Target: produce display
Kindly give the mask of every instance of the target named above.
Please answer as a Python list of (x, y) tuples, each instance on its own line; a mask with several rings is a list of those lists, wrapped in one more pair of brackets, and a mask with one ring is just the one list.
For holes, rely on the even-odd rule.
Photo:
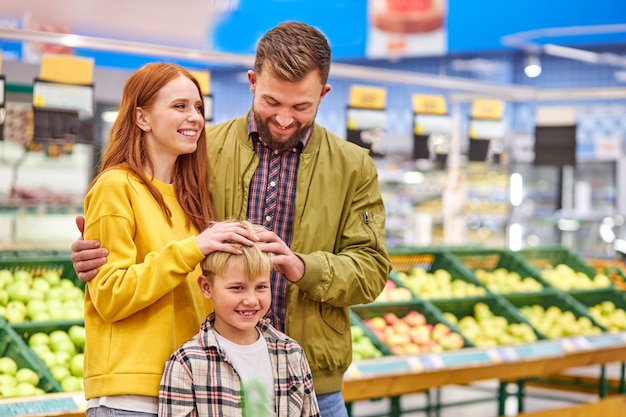
[(352, 356), (353, 360), (370, 359), (382, 357), (383, 353), (374, 344), (371, 338), (366, 335), (364, 329), (357, 325), (351, 325), (352, 347)]
[(399, 286), (392, 280), (388, 280), (382, 292), (377, 298), (374, 302), (385, 302), (408, 301), (414, 297), (412, 293), (409, 289), (405, 287)]
[(497, 268), (492, 271), (489, 271), (482, 268), (477, 268), (474, 272), (478, 280), (481, 282), (493, 293), (532, 292), (537, 292), (543, 290), (544, 286), (537, 280), (530, 276), (521, 277), (520, 273), (503, 268)]
[(408, 273), (402, 272), (398, 272), (398, 279), (417, 296), (424, 299), (451, 298), (458, 298), (471, 297), (484, 295), (488, 292), (485, 288), (461, 278), (452, 276), (451, 273), (444, 269), (437, 269), (431, 272), (419, 267), (415, 267)]
[(51, 270), (45, 271), (40, 275), (34, 275), (31, 271), (0, 269), (0, 316), (10, 323), (19, 323), (29, 321), (37, 322), (67, 320), (81, 320), (84, 316), (83, 308), (84, 294), (83, 290), (70, 279), (61, 277), (59, 273)]
[(400, 316), (393, 312), (388, 312), (381, 316), (374, 316), (363, 320), (365, 324), (383, 344), (387, 345), (393, 354), (400, 355), (405, 355), (429, 352), (440, 352), (446, 350), (458, 349), (465, 346), (465, 342), (461, 335), (452, 331), (450, 327), (442, 322), (428, 323), (425, 315), (417, 311), (411, 310), (405, 316)]
[(59, 329), (48, 332), (44, 331), (36, 331), (29, 335), (24, 333), (27, 344), (43, 362), (50, 372), (52, 376), (60, 385), (63, 390), (67, 392), (81, 391), (83, 388), (83, 355), (85, 343), (85, 330), (84, 326), (78, 325), (71, 325), (67, 330)]
[(555, 287), (564, 291), (606, 288), (612, 285), (612, 282), (608, 276), (602, 273), (597, 273), (593, 278), (582, 272), (578, 272), (570, 266), (566, 264), (558, 264), (553, 266), (547, 265), (540, 270), (541, 277)]
[(596, 321), (610, 332), (617, 332), (626, 330), (626, 311), (622, 308), (617, 307), (613, 301), (606, 300), (587, 308), (589, 313)]
[(482, 348), (487, 348), (504, 345), (509, 345), (525, 343), (529, 343), (537, 341), (537, 336), (532, 328), (528, 323), (520, 322), (511, 322), (504, 316), (495, 314), (491, 309), (489, 305), (483, 302), (477, 302), (473, 308), (473, 314), (460, 317), (449, 311), (444, 311), (443, 314), (447, 320), (458, 327), (464, 337), (470, 341), (475, 347)]
[(538, 331), (550, 339), (560, 338), (569, 336), (592, 335), (600, 334), (604, 331), (595, 325), (587, 316), (578, 316), (573, 312), (569, 310), (564, 310), (556, 305), (545, 306), (536, 304), (532, 305), (521, 306), (519, 310)]
[(40, 381), (40, 377), (34, 370), (25, 367), (19, 368), (17, 362), (13, 359), (9, 357), (0, 357), (0, 398), (24, 397), (38, 395), (45, 393), (42, 389), (38, 387)]

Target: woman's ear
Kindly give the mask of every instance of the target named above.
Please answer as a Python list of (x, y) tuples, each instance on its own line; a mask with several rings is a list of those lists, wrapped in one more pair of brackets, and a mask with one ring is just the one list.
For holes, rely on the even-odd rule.
[(140, 129), (145, 132), (149, 132), (151, 129), (149, 122), (147, 118), (147, 115), (144, 109), (140, 107), (137, 107), (135, 113), (135, 118), (136, 122), (135, 122)]

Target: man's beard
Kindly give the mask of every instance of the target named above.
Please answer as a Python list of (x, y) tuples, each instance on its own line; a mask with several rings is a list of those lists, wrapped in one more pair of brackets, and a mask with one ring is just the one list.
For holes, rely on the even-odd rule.
[(271, 133), (269, 127), (269, 123), (276, 123), (269, 120), (262, 120), (256, 112), (254, 116), (257, 127), (257, 130), (260, 138), (267, 147), (271, 149), (280, 151), (295, 148), (311, 125), (303, 126), (299, 122), (293, 121), (297, 128), (296, 132), (286, 140), (277, 140)]

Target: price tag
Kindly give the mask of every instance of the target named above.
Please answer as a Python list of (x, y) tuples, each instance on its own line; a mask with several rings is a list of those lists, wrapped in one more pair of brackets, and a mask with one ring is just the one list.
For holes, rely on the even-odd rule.
[(504, 105), (503, 101), (497, 100), (475, 99), (472, 104), (471, 115), (472, 118), (481, 119), (493, 119), (497, 120), (502, 118), (503, 111)]
[(377, 109), (385, 109), (387, 91), (386, 88), (379, 87), (359, 86), (351, 86), (350, 91), (349, 106), (354, 108)]
[(578, 351), (585, 350), (589, 349), (590, 345), (587, 339), (581, 336), (574, 336), (576, 337), (565, 338), (561, 340), (561, 345), (566, 352), (573, 352)]
[(412, 372), (421, 372), (425, 369), (423, 364), (419, 357), (415, 356), (407, 356), (407, 361)]
[(416, 94), (412, 96), (413, 111), (418, 114), (432, 114), (443, 115), (447, 114), (447, 110), (446, 101), (443, 96), (435, 95), (420, 95)]
[(445, 363), (440, 355), (433, 354), (429, 354), (421, 357), (421, 361), (423, 368), (427, 370), (432, 369), (440, 369), (444, 367)]
[(357, 377), (361, 376), (361, 372), (356, 364), (352, 363), (348, 368), (345, 374), (348, 377)]

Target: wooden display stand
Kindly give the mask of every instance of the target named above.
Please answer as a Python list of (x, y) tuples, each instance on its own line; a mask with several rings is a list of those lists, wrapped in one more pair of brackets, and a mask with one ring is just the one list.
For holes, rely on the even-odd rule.
[(593, 416), (612, 417), (623, 417), (626, 412), (626, 396), (620, 395), (600, 400), (593, 403), (583, 404), (566, 407), (527, 413), (518, 414), (518, 417), (589, 417)]
[[(418, 393), (448, 385), (462, 385), (483, 380), (516, 381), (536, 377), (543, 377), (558, 374), (569, 368), (626, 362), (626, 340), (617, 339), (614, 345), (558, 351), (552, 341), (545, 344), (546, 352), (551, 349), (551, 353), (528, 359), (516, 358), (501, 358), (497, 361), (469, 363), (450, 366), (441, 365), (426, 369), (417, 368), (413, 371), (400, 371), (397, 360), (389, 359), (388, 372), (348, 372), (345, 379), (343, 394), (346, 402), (397, 397), (402, 395)], [(623, 404), (623, 392), (619, 392), (622, 403), (612, 398), (585, 405), (590, 409), (598, 408), (598, 412), (584, 414), (571, 414), (571, 416), (594, 416), (599, 415), (603, 417), (624, 416), (623, 407), (620, 414), (611, 414), (602, 410), (619, 409), (614, 403)], [(500, 416), (504, 414), (503, 406), (507, 395), (498, 395)], [(553, 414), (537, 414), (537, 416), (551, 416), (555, 417), (570, 416), (570, 414), (559, 414), (556, 410)], [(385, 359), (378, 359), (377, 368), (385, 369)], [(417, 358), (408, 357), (405, 362), (417, 364)], [(362, 363), (360, 368), (367, 370), (367, 363)], [(535, 417), (535, 414), (520, 414), (526, 417)], [(360, 367), (358, 362), (356, 368)]]

